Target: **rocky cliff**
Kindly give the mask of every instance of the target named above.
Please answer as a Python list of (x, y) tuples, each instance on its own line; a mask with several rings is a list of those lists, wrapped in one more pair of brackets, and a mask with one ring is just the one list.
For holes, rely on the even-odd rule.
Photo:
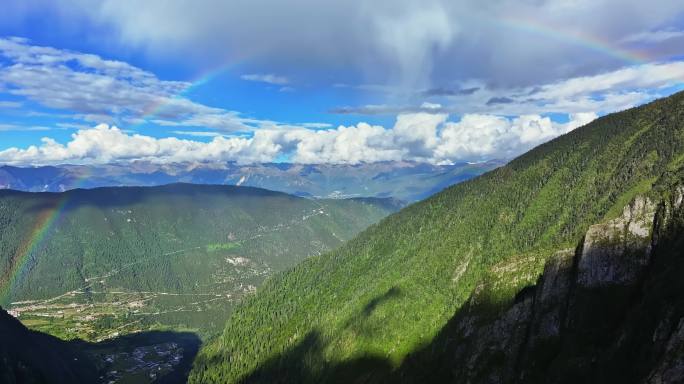
[(483, 383), (684, 383), (684, 226), (683, 187), (677, 187), (664, 194), (665, 198), (657, 202), (645, 197), (638, 197), (627, 206), (619, 217), (604, 223), (591, 226), (576, 249), (556, 252), (547, 262), (536, 284), (520, 291), (513, 304), (504, 310), (488, 311), (476, 290), (466, 306), (449, 323), (432, 343), (407, 359), (389, 381)]

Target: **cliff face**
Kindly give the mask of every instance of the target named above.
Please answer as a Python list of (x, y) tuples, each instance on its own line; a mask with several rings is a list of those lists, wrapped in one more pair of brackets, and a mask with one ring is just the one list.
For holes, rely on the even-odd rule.
[[(456, 315), (433, 343), (407, 360), (393, 379), (405, 381), (447, 381), (467, 383), (680, 383), (684, 382), (684, 249), (684, 208), (682, 203), (684, 189), (680, 187), (669, 193), (667, 199), (657, 204), (646, 198), (638, 198), (625, 208), (621, 216), (606, 223), (591, 226), (577, 249), (557, 252), (548, 261), (536, 285), (523, 289), (509, 308), (495, 315), (487, 315), (475, 294), (465, 309)], [(431, 371), (420, 366), (438, 367)]]

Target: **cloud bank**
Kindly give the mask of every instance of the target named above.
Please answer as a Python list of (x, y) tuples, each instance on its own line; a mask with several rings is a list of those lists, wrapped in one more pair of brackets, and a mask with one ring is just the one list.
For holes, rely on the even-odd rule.
[(235, 137), (217, 136), (208, 142), (178, 139), (174, 137), (158, 138), (137, 134), (129, 134), (116, 127), (102, 124), (93, 128), (80, 130), (73, 134), (70, 141), (64, 144), (43, 137), (41, 145), (23, 149), (13, 148), (0, 151), (0, 163), (23, 165), (74, 163), (106, 163), (139, 160), (144, 160), (157, 163), (234, 161), (240, 163), (274, 162), (285, 157), (291, 162), (307, 164), (352, 164), (388, 161), (409, 160), (443, 164), (461, 161), (477, 161), (494, 157), (511, 158), (541, 143), (570, 131), (595, 119), (595, 113), (571, 114), (567, 123), (556, 123), (547, 117), (536, 115), (525, 115), (510, 119), (498, 116), (472, 114), (466, 115), (458, 122), (447, 121), (447, 114), (416, 113), (399, 115), (392, 128), (363, 123), (316, 131), (302, 128), (284, 129), (260, 129), (250, 137)]

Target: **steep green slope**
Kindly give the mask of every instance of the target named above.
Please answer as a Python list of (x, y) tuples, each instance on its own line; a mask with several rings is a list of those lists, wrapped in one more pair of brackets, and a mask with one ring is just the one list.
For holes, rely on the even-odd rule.
[(543, 266), (544, 259), (555, 250), (574, 247), (590, 225), (617, 215), (634, 196), (649, 190), (654, 181), (666, 171), (679, 168), (684, 159), (684, 92), (641, 107), (610, 115), (536, 148), (505, 166), (475, 179), (452, 187), (426, 200), (408, 207), (373, 226), (337, 250), (305, 261), (293, 269), (269, 280), (229, 318), (222, 336), (204, 347), (195, 363), (190, 382), (237, 381), (267, 364), (281, 381), (333, 380), (325, 375), (327, 366), (342, 365), (349, 372), (361, 371), (360, 366), (375, 365), (380, 372), (397, 366), (408, 353), (429, 342), (468, 298), (481, 280), (491, 278), (490, 267), (503, 261), (532, 260), (526, 269), (508, 277), (504, 285), (490, 292), (479, 292), (494, 312), (510, 303), (517, 290), (533, 282)]
[(254, 188), (176, 184), (160, 187), (140, 188), (134, 187), (75, 190), (63, 193), (30, 193), (11, 191), (0, 191), (0, 270), (1, 304), (8, 306), (26, 325), (66, 338), (79, 337), (91, 340), (158, 326), (189, 327), (205, 333), (222, 324), (234, 303), (253, 290), (270, 274), (290, 267), (305, 258), (332, 249), (397, 208), (388, 200), (312, 200)]
[[(640, 196), (630, 203), (619, 217), (590, 227), (576, 249), (561, 250), (550, 257), (536, 282), (517, 293), (515, 301), (494, 315), (482, 309), (490, 304), (478, 293), (493, 289), (506, 277), (492, 278), (482, 282), (490, 287), (476, 290), (465, 305), (455, 314), (432, 342), (407, 358), (399, 369), (384, 377), (384, 381), (410, 383), (443, 382), (546, 384), (597, 383), (674, 383), (684, 382), (684, 281), (680, 278), (684, 272), (684, 169), (658, 180), (648, 199)], [(505, 261), (491, 268), (492, 273), (514, 276), (524, 269), (523, 263)]]

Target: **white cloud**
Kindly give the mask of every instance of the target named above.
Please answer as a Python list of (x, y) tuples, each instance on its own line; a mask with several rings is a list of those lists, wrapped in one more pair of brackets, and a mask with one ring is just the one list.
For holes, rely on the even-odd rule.
[[(18, 96), (22, 96), (52, 108), (65, 109), (84, 113), (119, 114), (142, 114), (146, 109), (156, 105), (162, 104), (187, 87), (189, 83), (159, 80), (153, 74), (119, 61), (105, 60), (95, 55), (79, 53), (47, 47), (29, 45), (26, 39), (12, 38), (0, 39), (0, 55), (8, 60), (10, 64), (0, 67), (0, 83), (8, 88), (6, 92)], [(193, 105), (191, 109), (200, 109), (200, 105)]]
[(294, 146), (292, 162), (300, 163), (347, 163), (356, 164), (362, 162), (371, 162), (397, 160), (402, 157), (402, 151), (393, 146), (391, 131), (379, 126), (373, 126), (363, 123), (348, 127), (341, 126), (336, 129), (319, 131), (299, 130), (290, 131), (282, 137), (281, 141), (290, 147)]
[[(158, 138), (131, 133), (104, 124), (75, 132), (68, 143), (62, 144), (44, 137), (40, 146), (31, 146), (25, 149), (13, 148), (0, 151), (0, 163), (15, 164), (100, 163), (135, 160), (145, 160), (158, 163), (196, 161), (236, 161), (242, 163), (270, 162), (284, 156), (297, 163), (356, 163), (398, 160), (410, 160), (437, 163), (448, 163), (456, 161), (475, 161), (487, 158), (510, 158), (559, 135), (567, 132), (596, 118), (595, 113), (584, 113), (569, 116), (569, 121), (563, 124), (552, 122), (549, 118), (536, 115), (526, 115), (511, 119), (490, 115), (466, 115), (458, 122), (448, 122), (446, 114), (415, 113), (400, 115), (392, 128), (360, 123), (354, 126), (315, 130), (292, 127), (288, 129), (262, 129), (255, 132), (252, 137), (235, 137), (215, 136), (208, 142), (178, 139), (174, 137)], [(193, 136), (214, 136), (208, 132), (179, 131), (178, 134)]]
[(435, 113), (512, 115), (557, 113), (568, 114), (579, 113), (585, 111), (595, 111), (601, 114), (613, 112), (636, 106), (660, 97), (668, 96), (674, 87), (684, 84), (684, 61), (673, 61), (664, 63), (652, 63), (625, 67), (589, 76), (572, 77), (564, 80), (531, 86), (514, 88), (494, 88), (481, 84), (469, 84), (478, 90), (471, 93), (455, 93), (448, 95), (444, 95), (439, 99), (440, 103), (429, 101), (414, 106), (368, 105), (357, 107), (343, 107), (330, 110), (334, 113), (359, 114), (392, 114), (423, 111)]
[(430, 158), (440, 138), (438, 135), (438, 127), (442, 125), (446, 120), (449, 115), (443, 114), (417, 113), (399, 115), (393, 129), (394, 140), (397, 147), (407, 149), (409, 157), (422, 158)]
[(534, 93), (532, 97), (539, 97), (555, 101), (588, 96), (599, 92), (604, 93), (617, 92), (632, 89), (655, 89), (684, 82), (684, 62), (678, 60), (677, 62), (645, 64), (637, 66), (623, 68), (613, 71), (591, 76), (578, 77), (563, 81), (544, 85), (539, 92)]
[(65, 144), (61, 144), (50, 138), (43, 138), (41, 146), (31, 146), (25, 149), (11, 148), (0, 152), (0, 162), (10, 164), (46, 164), (69, 163), (105, 163), (141, 159), (159, 163), (181, 161), (222, 161), (233, 160), (247, 162), (271, 161), (279, 148), (268, 140), (263, 140), (258, 133), (252, 139), (216, 137), (210, 142), (206, 143), (180, 139), (173, 137), (159, 139), (137, 134), (129, 134), (115, 127), (102, 124), (91, 129), (81, 130), (73, 134), (71, 140)]
[(423, 102), (420, 107), (423, 109), (434, 110), (438, 110), (442, 108), (442, 105), (437, 103)]
[(590, 122), (598, 116), (593, 113), (572, 114), (568, 123), (561, 124), (553, 122), (550, 118), (537, 115), (524, 115), (511, 120), (501, 117), (490, 115), (466, 115), (458, 123), (446, 123), (442, 133), (442, 141), (435, 151), (435, 159), (447, 162), (455, 160), (476, 160), (497, 157), (510, 158), (520, 154), (533, 147)]
[(47, 131), (51, 129), (52, 128), (41, 126), (29, 126), (14, 124), (10, 124), (0, 123), (0, 132), (11, 131), (15, 131), (19, 132), (24, 131)]
[[(289, 79), (286, 77), (273, 74), (246, 74), (241, 76), (241, 79), (248, 81), (261, 82), (269, 84), (278, 85), (285, 85), (290, 83)], [(280, 89), (282, 90), (284, 88), (290, 88), (288, 87), (284, 87)]]
[[(120, 61), (104, 59), (98, 56), (48, 47), (30, 45), (28, 40), (20, 38), (0, 38), (0, 58), (9, 61), (8, 65), (0, 66), (0, 87), (6, 88), (4, 92), (30, 100), (50, 108), (73, 111), (73, 117), (91, 123), (105, 122), (110, 123), (135, 121), (139, 124), (149, 121), (166, 126), (178, 126), (211, 128), (223, 131), (251, 131), (259, 127), (279, 125), (273, 121), (247, 118), (236, 112), (197, 103), (179, 94), (192, 84), (185, 82), (161, 80), (151, 73)], [(261, 80), (279, 84), (288, 82), (286, 78), (264, 74)], [(16, 102), (0, 102), (0, 107), (17, 107)]]

